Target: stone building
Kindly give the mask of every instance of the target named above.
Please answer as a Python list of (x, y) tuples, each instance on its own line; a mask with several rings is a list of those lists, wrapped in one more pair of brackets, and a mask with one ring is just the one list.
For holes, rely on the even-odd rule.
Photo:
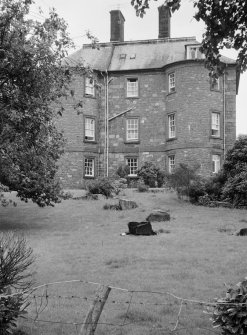
[(72, 67), (82, 61), (94, 70), (93, 77), (78, 75), (72, 84), (75, 94), (74, 99), (82, 100), (83, 106), (78, 116), (74, 109), (72, 98), (64, 102), (65, 111), (60, 122), (67, 140), (66, 151), (61, 160), (59, 176), (63, 184), (70, 187), (82, 187), (86, 179), (101, 176), (113, 175), (118, 167), (127, 163), (130, 167), (130, 175), (134, 177), (138, 168), (146, 161), (151, 161), (170, 173), (179, 163), (200, 164), (200, 174), (209, 175), (217, 172), (222, 164), (226, 151), (233, 145), (236, 135), (236, 97), (239, 78), (234, 61), (222, 56), (221, 61), (226, 64), (226, 74), (213, 83), (204, 65), (203, 55), (199, 51), (200, 45), (194, 37), (178, 38), (170, 38), (170, 10), (163, 5), (159, 9), (159, 32), (158, 39), (130, 41), (124, 41), (124, 17), (119, 9), (111, 11), (111, 31), (110, 42), (98, 44), (96, 48), (90, 44), (84, 45), (82, 49), (71, 55), (67, 60)]

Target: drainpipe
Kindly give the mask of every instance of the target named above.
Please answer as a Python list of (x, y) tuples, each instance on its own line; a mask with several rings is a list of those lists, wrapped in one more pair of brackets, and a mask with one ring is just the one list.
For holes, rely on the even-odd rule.
[(225, 73), (224, 71), (223, 78), (223, 157), (225, 160), (226, 146), (226, 141), (225, 136), (226, 130), (225, 132), (225, 127), (226, 121), (225, 123), (226, 109), (226, 87), (225, 89), (226, 83), (226, 78)]
[(105, 138), (106, 144), (105, 142), (106, 152), (106, 175), (108, 178), (109, 172), (109, 129), (108, 124), (109, 106), (109, 94), (108, 89), (109, 91), (109, 86), (108, 73), (106, 69), (106, 113), (105, 118), (106, 116), (105, 122), (106, 134)]

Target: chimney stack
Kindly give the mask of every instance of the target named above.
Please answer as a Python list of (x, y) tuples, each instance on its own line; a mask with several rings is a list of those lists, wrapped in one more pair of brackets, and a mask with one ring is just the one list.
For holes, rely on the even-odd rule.
[(163, 5), (159, 7), (158, 6), (159, 16), (159, 33), (158, 38), (170, 38), (170, 21), (171, 15), (170, 8), (167, 6)]
[(123, 15), (120, 10), (112, 10), (111, 12), (110, 10), (111, 20), (111, 34), (110, 41), (117, 42), (123, 42), (124, 40), (124, 25), (125, 19)]

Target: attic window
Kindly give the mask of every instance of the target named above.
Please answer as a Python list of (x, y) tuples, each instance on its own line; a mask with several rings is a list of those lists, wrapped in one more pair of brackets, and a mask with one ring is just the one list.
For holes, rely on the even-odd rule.
[(200, 49), (200, 44), (197, 44), (193, 45), (187, 45), (186, 47), (186, 51), (187, 59), (203, 59), (205, 58), (204, 54), (201, 53), (199, 49)]
[(120, 59), (126, 59), (126, 54), (120, 54)]
[(130, 54), (130, 59), (135, 59), (136, 58), (136, 54), (132, 54), (131, 56)]

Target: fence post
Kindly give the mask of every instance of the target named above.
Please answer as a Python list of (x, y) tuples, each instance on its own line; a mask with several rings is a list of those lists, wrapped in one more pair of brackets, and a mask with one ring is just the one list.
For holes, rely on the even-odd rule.
[(95, 297), (89, 310), (79, 333), (79, 335), (94, 335), (97, 325), (99, 319), (110, 292), (112, 288), (105, 286), (100, 286), (96, 293)]

